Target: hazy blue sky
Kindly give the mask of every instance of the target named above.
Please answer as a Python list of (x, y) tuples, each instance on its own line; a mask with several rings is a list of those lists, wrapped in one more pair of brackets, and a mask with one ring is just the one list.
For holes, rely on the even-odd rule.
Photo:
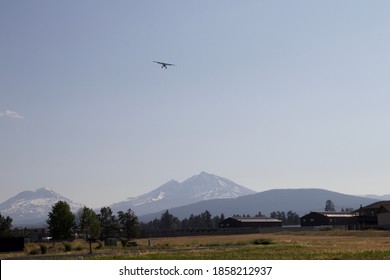
[[(180, 181), (204, 171), (224, 177), (257, 191), (275, 188), (323, 188), (349, 194), (390, 194), (390, 1), (270, 1), (182, 1), (38, 1), (22, 1), (0, 0), (0, 193), (2, 202), (22, 191), (48, 186), (61, 194), (92, 207), (106, 205), (148, 192), (171, 179)], [(153, 60), (167, 61), (177, 65), (166, 70), (159, 67)]]

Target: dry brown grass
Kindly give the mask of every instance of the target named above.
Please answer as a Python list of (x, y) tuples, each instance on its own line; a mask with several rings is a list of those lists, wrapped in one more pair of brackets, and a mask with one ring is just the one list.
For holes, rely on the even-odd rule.
[[(152, 259), (217, 259), (224, 257), (232, 259), (390, 259), (390, 231), (338, 231), (334, 230), (329, 232), (269, 233), (234, 235), (204, 236), (170, 237), (151, 238), (152, 245), (150, 248), (148, 239), (136, 239), (138, 247), (122, 247), (119, 242), (118, 247), (104, 247), (97, 249), (97, 243), (93, 244), (93, 258), (103, 258), (107, 259), (114, 258), (135, 259), (139, 258)], [(31, 255), (31, 251), (39, 249), (39, 244), (27, 244), (24, 252), (0, 254), (0, 259), (29, 257), (62, 258), (77, 259), (79, 255), (89, 258), (89, 244), (84, 241), (73, 241), (71, 252), (65, 252), (63, 244), (45, 244), (49, 247), (46, 255), (41, 254)], [(267, 241), (267, 245), (261, 245), (263, 241)], [(207, 251), (199, 249), (207, 247)], [(222, 249), (224, 253), (222, 257), (221, 252)]]
[[(286, 233), (264, 233), (254, 234), (232, 235), (204, 236), (170, 237), (152, 238), (151, 240), (153, 245), (160, 247), (166, 245), (172, 247), (207, 246), (216, 244), (225, 245), (245, 244), (257, 239), (270, 239), (276, 242), (294, 242), (306, 244), (320, 245), (329, 248), (342, 246), (347, 249), (360, 248), (364, 249), (371, 248), (390, 248), (390, 232), (382, 231), (359, 232), (347, 231), (329, 231), (327, 232), (314, 232)], [(146, 246), (149, 241), (146, 239), (138, 239), (136, 243)]]

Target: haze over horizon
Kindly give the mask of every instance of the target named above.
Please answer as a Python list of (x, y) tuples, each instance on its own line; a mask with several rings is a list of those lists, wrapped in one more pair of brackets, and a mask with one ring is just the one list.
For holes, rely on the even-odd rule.
[[(65, 196), (95, 207), (143, 194), (172, 179), (182, 181), (203, 171), (223, 177), (259, 192), (275, 188), (321, 188), (347, 194), (388, 194), (390, 185), (390, 35), (389, 1), (343, 1), (246, 1), (242, 3), (231, 1), (114, 1), (21, 1), (0, 2), (0, 117), (1, 140), (0, 151), (0, 196), (7, 199), (22, 191), (48, 187)], [(161, 69), (154, 60), (174, 63), (173, 67)]]

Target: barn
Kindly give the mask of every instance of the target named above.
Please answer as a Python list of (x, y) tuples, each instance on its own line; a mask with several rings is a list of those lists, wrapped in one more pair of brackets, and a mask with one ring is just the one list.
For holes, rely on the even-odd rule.
[(282, 221), (278, 219), (271, 218), (265, 217), (229, 217), (219, 223), (219, 227), (222, 228), (251, 228), (272, 227), (282, 227)]
[(300, 218), (301, 226), (304, 227), (315, 227), (328, 226), (334, 228), (351, 229), (355, 228), (356, 217), (353, 213), (347, 212), (342, 212), (329, 211), (325, 212), (310, 212), (309, 214), (305, 215)]
[(378, 210), (377, 216), (378, 220), (378, 227), (382, 229), (390, 229), (390, 205), (381, 205), (381, 206)]
[(374, 203), (373, 203), (364, 207), (360, 206), (362, 207), (352, 212), (359, 217), (355, 225), (359, 229), (368, 229), (373, 228), (386, 229), (390, 229), (390, 201), (379, 201)]

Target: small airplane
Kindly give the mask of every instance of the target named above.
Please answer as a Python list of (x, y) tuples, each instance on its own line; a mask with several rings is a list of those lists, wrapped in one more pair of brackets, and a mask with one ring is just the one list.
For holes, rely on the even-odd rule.
[(167, 66), (176, 66), (174, 64), (166, 63), (166, 62), (152, 61), (161, 65), (161, 68), (163, 68), (167, 69)]

